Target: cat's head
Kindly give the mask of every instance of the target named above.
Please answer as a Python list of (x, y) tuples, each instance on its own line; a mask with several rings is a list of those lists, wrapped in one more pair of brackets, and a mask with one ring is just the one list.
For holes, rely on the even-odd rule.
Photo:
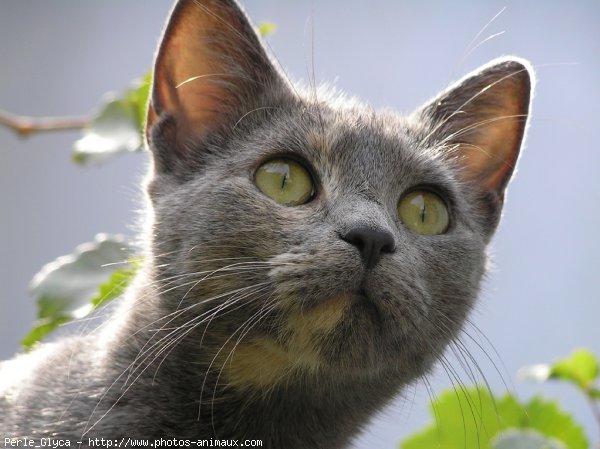
[(322, 90), (305, 89), (292, 85), (271, 62), (247, 18), (232, 0), (183, 0), (178, 2), (167, 25), (157, 56), (147, 127), (148, 144), (153, 154), (153, 173), (148, 185), (154, 217), (151, 241), (155, 274), (162, 299), (156, 305), (171, 323), (190, 331), (184, 338), (220, 351), (214, 363), (223, 368), (226, 381), (241, 386), (268, 386), (292, 376), (326, 372), (341, 376), (361, 376), (392, 372), (409, 379), (422, 373), (458, 333), (476, 297), (486, 262), (486, 248), (499, 221), (506, 187), (515, 167), (528, 119), (531, 84), (529, 64), (516, 58), (498, 59), (468, 75), (407, 117), (379, 111)]

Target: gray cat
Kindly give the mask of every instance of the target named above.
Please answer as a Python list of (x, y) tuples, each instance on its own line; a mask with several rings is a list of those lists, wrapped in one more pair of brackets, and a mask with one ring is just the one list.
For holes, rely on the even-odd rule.
[(147, 184), (149, 202), (145, 267), (105, 325), (91, 335), (61, 339), (0, 365), (0, 428), (2, 437), (70, 439), (71, 444), (90, 446), (98, 439), (139, 438), (188, 441), (203, 439), (262, 440), (265, 448), (346, 448), (368, 421), (410, 383), (426, 374), (459, 332), (475, 300), (486, 263), (486, 248), (499, 221), (506, 187), (515, 167), (528, 120), (532, 76), (529, 63), (512, 57), (496, 60), (465, 77), (408, 117), (377, 111), (337, 94), (292, 85), (271, 62), (246, 17), (233, 0), (179, 0), (169, 20), (156, 59), (146, 133), (153, 160)]

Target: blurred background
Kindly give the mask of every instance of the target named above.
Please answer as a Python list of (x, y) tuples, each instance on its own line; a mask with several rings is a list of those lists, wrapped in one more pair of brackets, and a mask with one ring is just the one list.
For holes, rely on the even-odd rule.
[[(455, 79), (495, 57), (512, 54), (529, 59), (536, 67), (538, 80), (529, 135), (516, 177), (510, 187), (504, 218), (491, 250), (494, 263), (472, 320), (489, 342), (473, 328), (467, 330), (487, 352), (472, 343), (468, 345), (495, 393), (514, 389), (524, 400), (537, 392), (558, 400), (584, 424), (589, 437), (597, 442), (597, 428), (584, 400), (568, 386), (521, 383), (514, 376), (522, 365), (551, 361), (585, 345), (600, 355), (600, 153), (598, 132), (600, 92), (600, 1), (567, 2), (527, 0), (442, 2), (345, 0), (322, 2), (310, 1), (244, 0), (244, 6), (254, 22), (273, 21), (279, 28), (267, 41), (291, 78), (308, 80), (313, 70), (318, 81), (328, 82), (370, 104), (410, 112)], [(128, 154), (95, 168), (82, 168), (70, 162), (70, 152), (79, 132), (56, 132), (20, 139), (11, 131), (0, 127), (0, 359), (12, 357), (35, 318), (35, 301), (26, 293), (29, 281), (42, 265), (102, 232), (133, 234), (140, 195), (139, 183), (147, 163), (145, 154)], [(115, 0), (96, 2), (19, 0), (0, 2), (0, 109), (28, 116), (88, 115), (107, 91), (121, 91), (150, 68), (157, 41), (171, 1)], [(429, 421), (427, 389), (420, 382), (380, 415), (356, 443), (355, 448), (392, 448), (402, 438)], [(435, 392), (451, 385), (451, 378), (441, 369), (429, 378)], [(503, 11), (480, 35), (487, 22)], [(487, 37), (505, 32), (485, 42)]]

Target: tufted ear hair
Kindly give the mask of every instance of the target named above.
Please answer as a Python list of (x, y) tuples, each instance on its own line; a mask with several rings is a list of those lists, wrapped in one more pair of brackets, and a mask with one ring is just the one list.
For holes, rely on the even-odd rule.
[(432, 147), (442, 145), (446, 150), (446, 156), (455, 161), (462, 179), (470, 183), (480, 190), (482, 194), (502, 205), (504, 193), (516, 165), (527, 125), (529, 114), (533, 72), (529, 62), (516, 58), (501, 58), (481, 67), (450, 87), (415, 113), (431, 127), (426, 139)]
[(157, 171), (168, 171), (178, 164), (184, 163), (190, 149), (190, 143), (231, 127), (257, 100), (263, 91), (282, 81), (279, 74), (269, 59), (255, 31), (244, 13), (234, 0), (179, 0), (175, 5), (167, 22), (156, 57), (146, 127), (146, 134), (150, 148), (154, 151), (155, 166)]

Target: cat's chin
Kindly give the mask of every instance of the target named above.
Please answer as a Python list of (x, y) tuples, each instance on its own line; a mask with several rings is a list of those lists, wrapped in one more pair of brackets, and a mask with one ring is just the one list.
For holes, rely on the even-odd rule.
[[(415, 348), (416, 334), (427, 331), (422, 320), (422, 314), (415, 313), (416, 305), (411, 308), (404, 308), (399, 303), (359, 287), (354, 290), (345, 292), (314, 303), (309, 303), (299, 311), (288, 315), (282, 341), (282, 345), (291, 356), (297, 358), (299, 364), (316, 371), (325, 369), (344, 375), (369, 375), (395, 367), (400, 371), (405, 371), (406, 365), (410, 365), (412, 371), (422, 364), (422, 349)], [(430, 343), (432, 351), (436, 345), (432, 337)]]
[(405, 341), (401, 342), (398, 337), (403, 334), (403, 330), (398, 328), (391, 328), (387, 315), (388, 312), (362, 291), (353, 294), (353, 299), (344, 316), (330, 332), (322, 337), (319, 343), (319, 354), (323, 364), (334, 370), (339, 370), (347, 374), (371, 374), (390, 367), (405, 349)]
[(414, 336), (410, 337), (405, 330), (397, 328), (401, 318), (390, 316), (393, 312), (364, 290), (360, 288), (306, 304), (300, 309), (289, 311), (281, 321), (281, 327), (278, 336), (258, 334), (225, 348), (223, 353), (230, 355), (222, 364), (223, 373), (228, 385), (242, 389), (269, 389), (281, 384), (288, 385), (300, 379), (322, 381), (324, 376), (340, 380), (356, 378), (380, 379), (383, 373), (393, 373), (395, 377), (404, 379), (417, 377), (430, 366), (429, 358), (412, 343)]

